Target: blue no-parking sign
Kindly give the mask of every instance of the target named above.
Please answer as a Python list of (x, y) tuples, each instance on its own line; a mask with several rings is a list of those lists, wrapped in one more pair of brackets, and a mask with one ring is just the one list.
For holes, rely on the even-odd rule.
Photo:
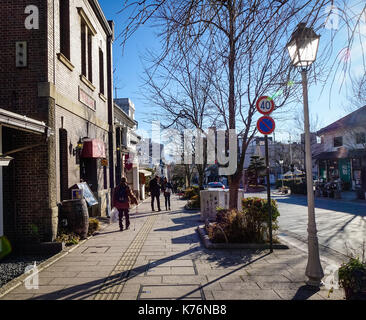
[(257, 128), (262, 134), (267, 135), (271, 134), (275, 129), (275, 124), (274, 119), (268, 116), (262, 116), (257, 122)]

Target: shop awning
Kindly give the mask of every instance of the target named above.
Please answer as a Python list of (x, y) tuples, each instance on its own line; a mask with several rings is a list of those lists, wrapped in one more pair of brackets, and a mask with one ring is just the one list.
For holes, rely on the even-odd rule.
[(366, 155), (366, 150), (361, 149), (352, 150), (344, 149), (340, 149), (340, 150), (332, 152), (323, 152), (314, 157), (317, 160), (330, 160), (341, 159), (354, 158), (358, 158), (365, 157)]
[(297, 169), (296, 168), (294, 172), (290, 171), (286, 172), (283, 176), (285, 177), (286, 176), (300, 176), (305, 174), (305, 173)]
[(48, 132), (48, 128), (45, 123), (37, 120), (35, 120), (26, 116), (20, 115), (0, 108), (0, 125), (3, 126), (38, 134), (44, 134)]
[(106, 158), (105, 145), (103, 141), (96, 139), (89, 139), (83, 141), (83, 148), (81, 153), (81, 157), (84, 158)]
[(147, 170), (141, 169), (139, 169), (139, 173), (142, 173), (146, 176), (151, 176), (152, 174), (153, 173)]

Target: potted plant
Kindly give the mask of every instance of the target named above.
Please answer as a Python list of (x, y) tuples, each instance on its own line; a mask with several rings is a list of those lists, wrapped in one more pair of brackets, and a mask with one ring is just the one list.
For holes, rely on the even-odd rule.
[(345, 295), (347, 300), (353, 299), (357, 299), (363, 296), (366, 298), (366, 264), (362, 262), (359, 258), (351, 258), (348, 263), (342, 264), (338, 271), (339, 277), (339, 282), (340, 286), (344, 289)]

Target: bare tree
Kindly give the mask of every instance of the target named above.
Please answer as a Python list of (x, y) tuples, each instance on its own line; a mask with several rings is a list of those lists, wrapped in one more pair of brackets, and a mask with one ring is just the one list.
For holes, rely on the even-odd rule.
[[(255, 133), (255, 120), (256, 114), (255, 103), (258, 97), (267, 93), (275, 88), (274, 83), (279, 83), (277, 90), (283, 87), (283, 92), (275, 102), (278, 108), (286, 104), (296, 88), (289, 88), (286, 83), (293, 78), (294, 71), (289, 65), (285, 44), (296, 24), (301, 21), (317, 30), (324, 27), (324, 22), (330, 13), (323, 10), (327, 6), (338, 1), (326, 0), (299, 0), (271, 1), (210, 0), (154, 1), (144, 0), (128, 4), (124, 10), (130, 12), (130, 20), (123, 33), (124, 42), (142, 24), (153, 18), (161, 32), (160, 36), (165, 46), (157, 62), (159, 64), (171, 53), (183, 48), (188, 52), (194, 48), (201, 48), (201, 53), (207, 51), (211, 60), (210, 67), (205, 69), (208, 74), (212, 75), (211, 80), (214, 90), (209, 93), (210, 99), (221, 115), (225, 130), (233, 129), (238, 131), (242, 139), (242, 153), (239, 158), (237, 172), (229, 177), (230, 187), (230, 208), (237, 207), (237, 189), (242, 173), (246, 147)], [(356, 32), (352, 32), (349, 37), (351, 43), (355, 38)], [(317, 65), (321, 65), (322, 59), (318, 59)], [(181, 118), (182, 114), (176, 117)]]

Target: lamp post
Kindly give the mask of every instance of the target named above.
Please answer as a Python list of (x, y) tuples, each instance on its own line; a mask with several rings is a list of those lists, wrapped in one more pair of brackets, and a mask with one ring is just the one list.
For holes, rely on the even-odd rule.
[(314, 197), (312, 173), (312, 158), (310, 142), (309, 115), (308, 104), (307, 73), (311, 65), (316, 59), (320, 36), (316, 34), (312, 28), (307, 28), (305, 23), (300, 23), (297, 28), (293, 33), (287, 47), (293, 66), (297, 67), (301, 73), (302, 79), (304, 106), (304, 120), (305, 142), (306, 166), (307, 190), (308, 212), (308, 261), (305, 274), (308, 278), (307, 285), (318, 287), (322, 285), (321, 279), (325, 276), (320, 262), (318, 241), (314, 205)]
[(279, 161), (281, 168), (281, 174), (282, 188), (282, 190), (284, 186), (283, 177), (283, 166), (284, 160), (279, 160)]

